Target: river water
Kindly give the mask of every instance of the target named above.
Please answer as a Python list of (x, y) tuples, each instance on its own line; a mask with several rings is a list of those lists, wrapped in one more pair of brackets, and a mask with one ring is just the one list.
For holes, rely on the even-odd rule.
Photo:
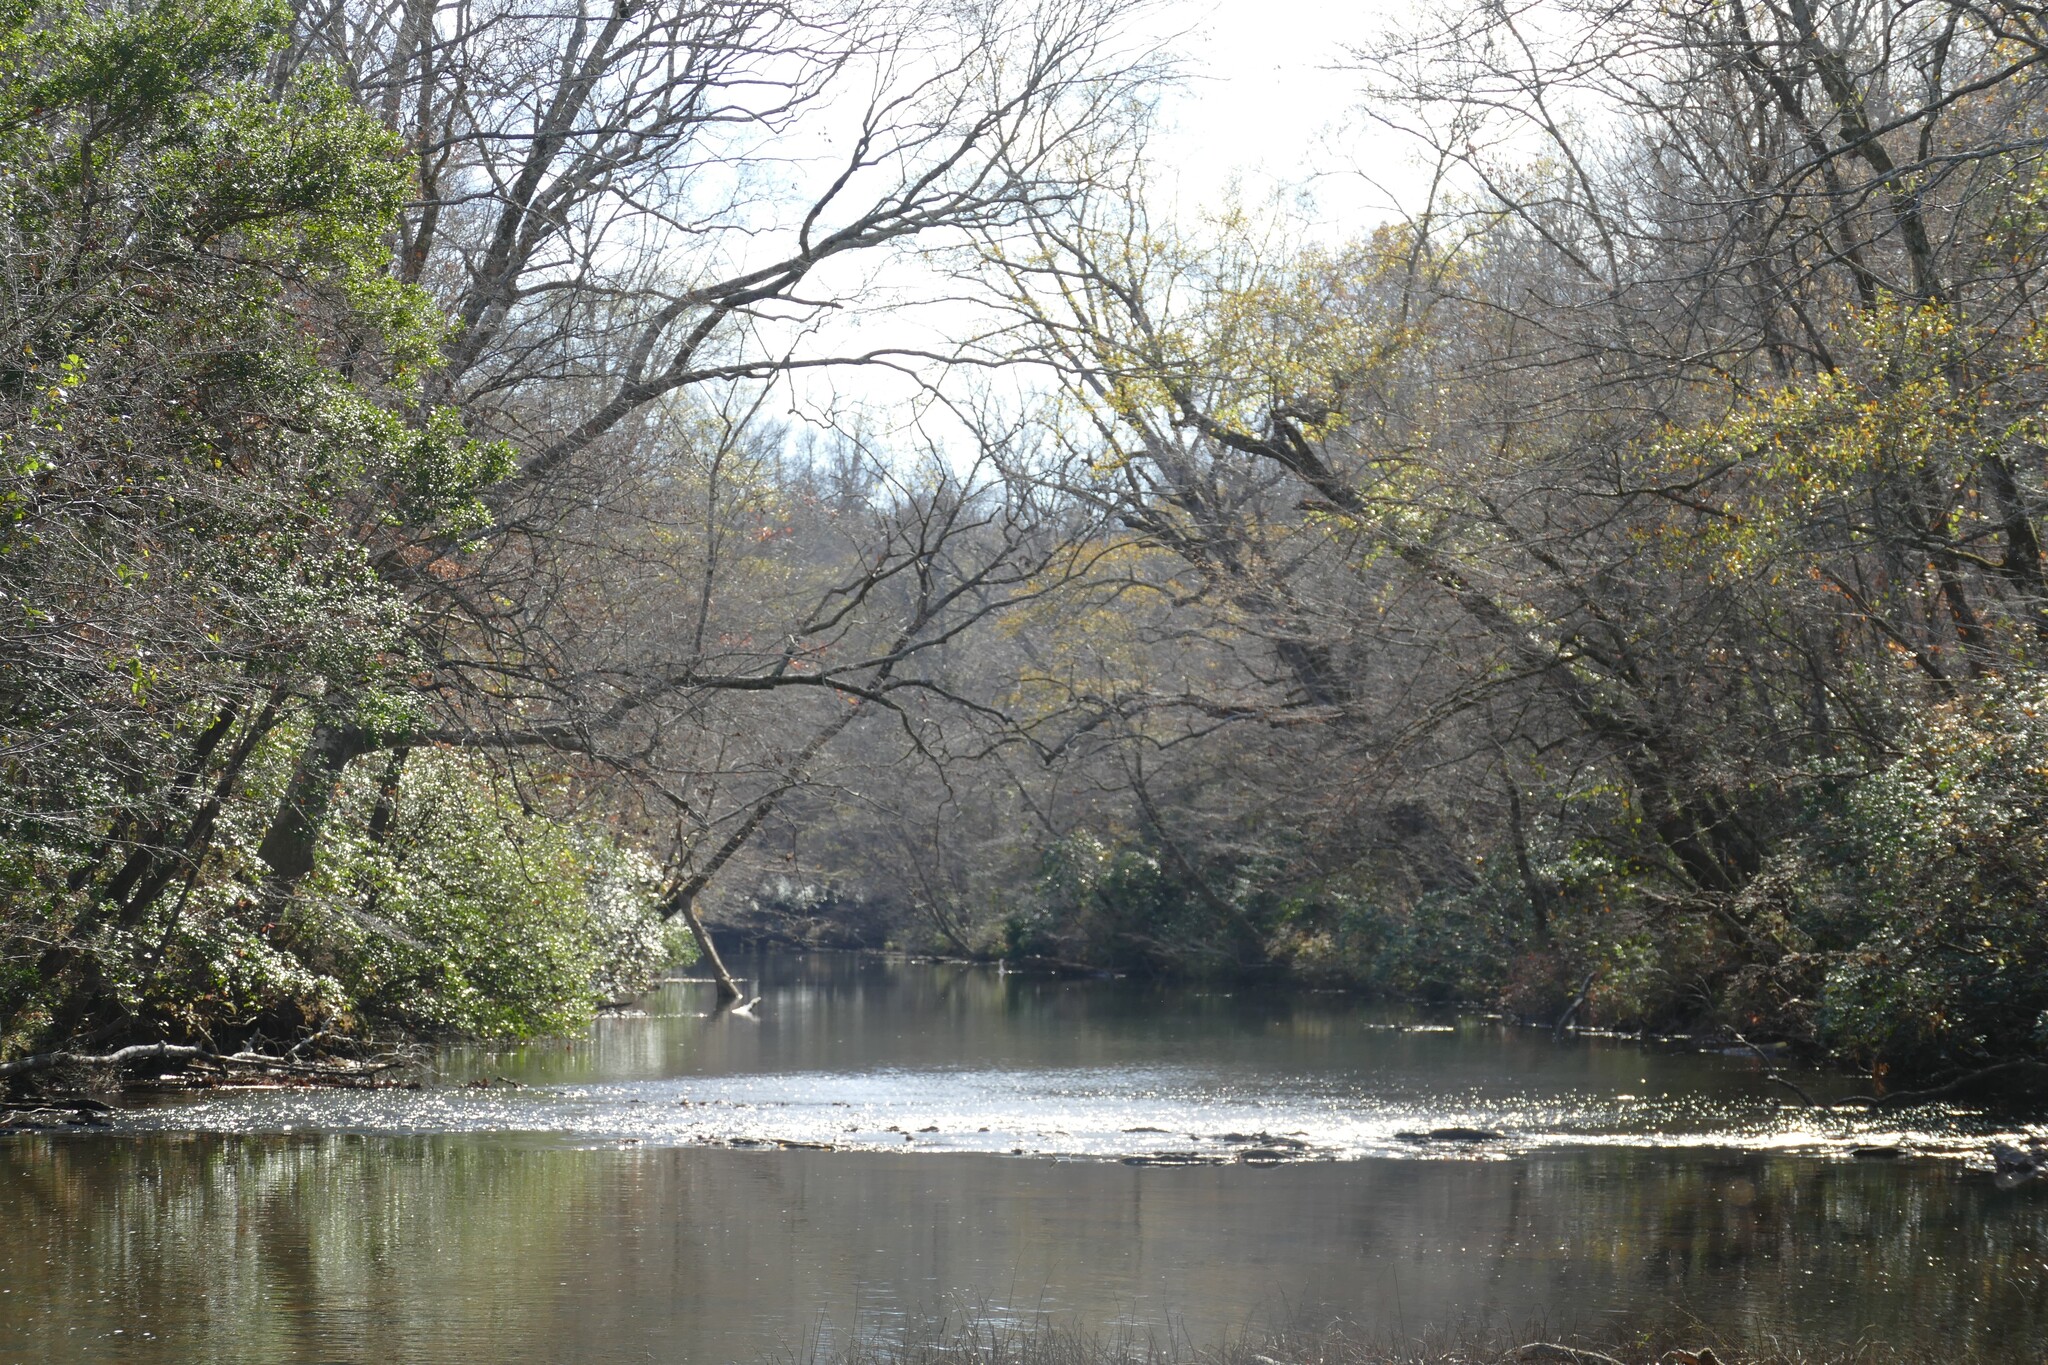
[[(711, 1014), (708, 985), (676, 982), (573, 1042), (450, 1053), (421, 1090), (243, 1091), (163, 1099), (124, 1111), (115, 1131), (0, 1138), (0, 1361), (736, 1361), (780, 1359), (952, 1315), (1130, 1330), (1200, 1343), (1278, 1319), (1338, 1315), (1388, 1337), (1435, 1327), (1612, 1331), (1637, 1323), (1692, 1323), (1739, 1342), (1785, 1334), (1809, 1345), (1866, 1341), (2040, 1360), (2048, 1338), (2048, 1182), (2001, 1189), (1982, 1156), (1987, 1138), (2022, 1134), (1966, 1109), (1873, 1117), (1824, 1103), (1855, 1088), (1840, 1078), (1788, 1072), (1824, 1106), (1799, 1104), (1756, 1060), (1615, 1040), (1565, 1040), (1487, 1020), (1432, 1020), (1326, 995), (1184, 990), (832, 955), (744, 962), (763, 999), (751, 1018)], [(1499, 1134), (1467, 1142), (1417, 1136), (1451, 1127)]]

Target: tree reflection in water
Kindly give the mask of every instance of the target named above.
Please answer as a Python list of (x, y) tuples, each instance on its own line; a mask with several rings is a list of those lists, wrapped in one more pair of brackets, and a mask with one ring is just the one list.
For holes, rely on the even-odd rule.
[(0, 1351), (46, 1360), (748, 1360), (809, 1339), (829, 1344), (974, 1306), (1090, 1324), (1178, 1324), (1199, 1343), (1274, 1313), (1333, 1310), (1373, 1329), (1416, 1331), (1428, 1323), (1486, 1330), (1534, 1321), (1610, 1329), (1619, 1322), (1696, 1318), (1730, 1341), (1784, 1333), (1813, 1344), (1877, 1337), (1905, 1347), (1972, 1347), (1993, 1357), (2048, 1340), (2048, 1204), (1949, 1162), (1874, 1165), (1755, 1154), (1578, 1150), (1493, 1162), (1376, 1161), (1181, 1169), (991, 1158), (572, 1145), (507, 1135), (285, 1135), (263, 1137), (73, 1136), (10, 1139), (0, 1152)]

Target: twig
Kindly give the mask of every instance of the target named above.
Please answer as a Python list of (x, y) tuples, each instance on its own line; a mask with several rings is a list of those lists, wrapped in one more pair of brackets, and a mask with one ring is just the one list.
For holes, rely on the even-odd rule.
[(1916, 1091), (1901, 1091), (1883, 1096), (1849, 1096), (1844, 1102), (1862, 1104), (1875, 1108), (1899, 1107), (1939, 1099), (1969, 1088), (2000, 1075), (2025, 1071), (2041, 1075), (2048, 1074), (2048, 1063), (2030, 1059), (2022, 1059), (2000, 1063), (1959, 1076), (1939, 1086)]
[(1553, 1029), (1553, 1040), (1561, 1038), (1587, 1000), (1591, 987), (1598, 975), (1598, 969), (1587, 973), (1576, 996), (1557, 1021)]
[(1820, 1104), (1805, 1090), (1787, 1077), (1776, 1071), (1767, 1071), (1766, 1076), (1767, 1081), (1781, 1086), (1789, 1090), (1810, 1108), (1820, 1108)]
[(1623, 1365), (1614, 1357), (1598, 1352), (1549, 1343), (1529, 1343), (1511, 1352), (1509, 1359), (1520, 1365), (1552, 1365)]
[(1740, 1032), (1730, 1034), (1740, 1045), (1752, 1052), (1765, 1067), (1765, 1077), (1768, 1082), (1777, 1084), (1789, 1090), (1810, 1108), (1822, 1108), (1808, 1092), (1784, 1075), (1774, 1064), (1773, 1060), (1759, 1047)]

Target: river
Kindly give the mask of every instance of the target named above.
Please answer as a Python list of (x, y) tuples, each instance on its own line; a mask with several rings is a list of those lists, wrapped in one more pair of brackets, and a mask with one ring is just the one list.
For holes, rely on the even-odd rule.
[[(1023, 976), (951, 965), (821, 955), (743, 960), (763, 999), (751, 1018), (712, 1014), (707, 984), (674, 982), (580, 1040), (448, 1053), (421, 1090), (255, 1090), (162, 1098), (123, 1109), (115, 1130), (0, 1138), (0, 1361), (754, 1361), (785, 1357), (964, 1313), (1183, 1337), (1201, 1343), (1278, 1318), (1335, 1314), (1387, 1336), (1435, 1327), (1617, 1330), (1635, 1322), (1695, 1322), (1738, 1342), (1784, 1334), (1813, 1346), (1869, 1341), (2039, 1358), (2048, 1328), (2048, 1182), (2001, 1189), (1980, 1155), (2012, 1126), (1952, 1107), (1883, 1117), (1799, 1103), (1755, 1059), (1605, 1038), (1564, 1040), (1497, 1021), (1366, 1007), (1342, 997)], [(1792, 1073), (1823, 1102), (1855, 1088), (1845, 1078)], [(1478, 1142), (1418, 1139), (1447, 1126), (1498, 1133)], [(1861, 1160), (1855, 1150), (1894, 1147), (1907, 1156)]]

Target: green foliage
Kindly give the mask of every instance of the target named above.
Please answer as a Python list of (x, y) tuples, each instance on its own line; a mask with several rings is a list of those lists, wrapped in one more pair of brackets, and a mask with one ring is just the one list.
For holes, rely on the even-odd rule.
[(1285, 858), (1209, 859), (1200, 870), (1204, 885), (1175, 870), (1170, 854), (1081, 832), (1056, 842), (1046, 853), (1026, 911), (1007, 915), (1000, 926), (1000, 952), (1013, 959), (1036, 958), (1137, 973), (1210, 976), (1276, 972), (1410, 998), (1471, 1001), (1488, 997), (1501, 977), (1511, 941), (1509, 903), (1499, 896), (1442, 888), (1409, 903), (1365, 879), (1305, 880)]
[(1110, 968), (1146, 965), (1154, 951), (1166, 945), (1159, 935), (1180, 908), (1181, 898), (1168, 884), (1155, 859), (1084, 834), (1061, 839), (1045, 851), (1032, 909), (1005, 921), (1005, 946), (1013, 957), (1047, 957)]
[(437, 352), (447, 330), (425, 295), (388, 277), (384, 237), (407, 190), (403, 151), (327, 72), (305, 70), (274, 94), (261, 77), (289, 17), (279, 4), (163, 2), (96, 14), (71, 6), (15, 7), (1, 43), (20, 60), (0, 70), (0, 126), (7, 140), (0, 236), (8, 262), (0, 305), (0, 589), (13, 619), (0, 628), (11, 670), (0, 690), (0, 741), (25, 825), (87, 848), (104, 821), (151, 820), (155, 777), (175, 770), (189, 731), (227, 699), (257, 697), (273, 680), (361, 691), (407, 669), (408, 610), (376, 573), (360, 528), (380, 506), (415, 535), (466, 535), (481, 522), (477, 494), (509, 467), (503, 447), (470, 441), (451, 412), (412, 414), (417, 370)]
[(2048, 798), (2048, 681), (2031, 675), (1987, 690), (1980, 696), (1931, 708), (1890, 765), (1856, 787), (1846, 806), (1835, 857), (1813, 860), (1808, 899), (1827, 910), (1808, 926), (1820, 940), (1839, 944), (1826, 969), (1818, 1026), (1823, 1040), (1848, 1054), (1901, 1069), (1964, 1065), (2042, 1052), (2048, 1041)]
[(506, 781), (474, 758), (454, 751), (425, 750), (407, 759), (388, 832), (381, 840), (369, 833), (376, 792), (372, 774), (353, 769), (333, 833), (324, 841), (319, 867), (285, 924), (286, 937), (307, 960), (327, 963), (355, 1011), (417, 1031), (505, 1036), (560, 1032), (582, 1026), (595, 1003), (639, 990), (673, 958), (673, 945), (653, 910), (658, 872), (645, 857), (618, 847), (602, 832), (524, 809)]
[(302, 735), (285, 732), (270, 740), (243, 799), (227, 812), (217, 873), (136, 923), (97, 925), (87, 944), (98, 982), (126, 1013), (161, 1030), (192, 1036), (333, 1029), (362, 1032), (521, 1037), (580, 1028), (598, 1003), (642, 990), (660, 969), (688, 958), (688, 947), (655, 915), (655, 868), (593, 825), (529, 810), (508, 780), (472, 755), (429, 749), (409, 754), (395, 789), (385, 789), (386, 766), (361, 764), (348, 771), (316, 873), (278, 919), (234, 872), (255, 867), (254, 848)]
[(1013, 958), (1043, 958), (1063, 963), (1137, 972), (1225, 973), (1259, 965), (1260, 955), (1241, 913), (1211, 890), (1195, 886), (1148, 850), (1079, 832), (1058, 841), (1045, 851), (1028, 909), (1008, 916), (1002, 927), (1003, 950)]
[(425, 404), (421, 381), (452, 332), (427, 295), (390, 275), (387, 237), (410, 189), (407, 154), (330, 71), (308, 66), (275, 83), (268, 69), (292, 17), (277, 0), (150, 0), (131, 7), (9, 0), (0, 22), (0, 784), (0, 1049), (93, 1029), (222, 1038), (319, 1026), (525, 1035), (574, 1025), (674, 955), (649, 906), (649, 869), (597, 829), (531, 808), (491, 769), (454, 753), (415, 753), (379, 814), (381, 755), (345, 766), (332, 797), (328, 846), (300, 894), (280, 899), (257, 849), (294, 786), (294, 766), (319, 717), (349, 720), (402, 739), (418, 722), (416, 619), (382, 562), (460, 573), (458, 546), (489, 522), (480, 495), (513, 467), (509, 447), (470, 439), (457, 413)]
[(1001, 917), (994, 949), (1012, 960), (1037, 959), (1137, 973), (1186, 976), (1275, 974), (1407, 1000), (1496, 1004), (1526, 1018), (1553, 1021), (1590, 977), (1592, 982), (1579, 1022), (1614, 1027), (1667, 1027), (1712, 1022), (1703, 1012), (1707, 984), (1727, 979), (1734, 956), (1708, 920), (1696, 914), (1658, 914), (1646, 903), (1639, 879), (1594, 846), (1557, 841), (1547, 826), (1534, 832), (1531, 873), (1543, 886), (1544, 918), (1539, 922), (1520, 872), (1505, 850), (1439, 872), (1422, 882), (1393, 862), (1362, 862), (1334, 874), (1306, 875), (1311, 859), (1274, 856), (1207, 861), (1203, 889), (1174, 874), (1171, 858), (1146, 846), (1077, 833), (1049, 850), (1025, 909)]
[(1428, 892), (1410, 904), (1366, 883), (1350, 889), (1317, 888), (1297, 895), (1299, 921), (1323, 928), (1280, 947), (1283, 957), (1296, 969), (1396, 998), (1472, 1002), (1491, 997), (1511, 938), (1504, 936), (1500, 903), (1489, 897), (1445, 889)]

